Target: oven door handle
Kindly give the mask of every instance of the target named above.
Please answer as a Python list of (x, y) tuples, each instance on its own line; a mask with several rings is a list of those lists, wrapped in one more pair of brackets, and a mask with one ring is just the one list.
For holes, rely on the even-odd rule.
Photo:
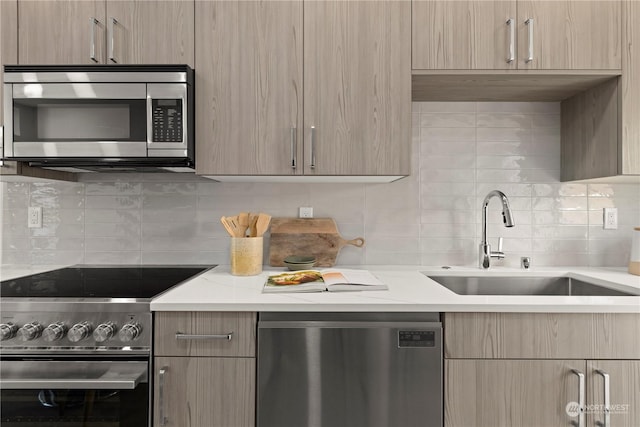
[(148, 366), (147, 362), (123, 362), (101, 361), (97, 362), (75, 361), (2, 361), (0, 368), (0, 389), (94, 389), (117, 390), (134, 389), (142, 382), (147, 382)]

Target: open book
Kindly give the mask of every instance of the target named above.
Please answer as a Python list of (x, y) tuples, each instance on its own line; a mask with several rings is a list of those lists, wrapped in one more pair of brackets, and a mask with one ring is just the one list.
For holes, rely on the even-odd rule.
[(263, 293), (278, 292), (311, 292), (358, 291), (381, 290), (388, 290), (388, 287), (367, 270), (353, 270), (342, 269), (338, 270), (322, 270), (324, 271), (311, 270), (295, 271), (269, 276), (263, 288)]

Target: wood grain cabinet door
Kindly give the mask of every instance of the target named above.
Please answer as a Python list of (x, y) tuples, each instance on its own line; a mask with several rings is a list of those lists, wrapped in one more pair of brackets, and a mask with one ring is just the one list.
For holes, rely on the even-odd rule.
[(154, 390), (154, 426), (175, 427), (253, 427), (255, 423), (255, 358), (175, 357), (155, 357)]
[(294, 175), (302, 172), (302, 167), (298, 165), (302, 157), (302, 1), (197, 1), (195, 25), (196, 41), (196, 173), (203, 175)]
[(87, 64), (104, 63), (105, 45), (105, 0), (88, 0), (84, 1), (70, 0), (44, 0), (40, 1), (20, 0), (18, 6), (19, 53), (18, 57), (20, 64)]
[[(637, 427), (640, 420), (640, 360), (596, 360), (587, 362), (587, 371), (589, 376), (587, 396), (589, 395), (587, 411), (589, 421), (587, 425), (594, 426)], [(606, 424), (606, 414), (604, 410), (605, 402), (605, 377), (608, 377), (609, 389), (610, 418)]]
[(501, 360), (479, 359), (445, 359), (445, 427), (476, 427), (499, 426), (522, 427), (567, 427), (574, 420), (566, 411), (567, 404), (579, 400), (579, 380), (573, 369), (585, 374), (585, 360)]
[(516, 41), (517, 37), (516, 12), (516, 0), (506, 1), (454, 1), (412, 0), (412, 69), (439, 69), (443, 70), (462, 69), (484, 69), (488, 70), (499, 69), (516, 69)]
[[(518, 69), (591, 70), (621, 69), (621, 2), (615, 1), (518, 0)], [(527, 24), (527, 20), (533, 20), (533, 25)]]
[(311, 175), (408, 175), (410, 168), (411, 92), (411, 3), (407, 1), (305, 1), (304, 6), (304, 108), (305, 126), (304, 173)]
[(136, 64), (187, 64), (194, 67), (194, 1), (178, 0), (108, 0), (107, 5), (107, 63)]

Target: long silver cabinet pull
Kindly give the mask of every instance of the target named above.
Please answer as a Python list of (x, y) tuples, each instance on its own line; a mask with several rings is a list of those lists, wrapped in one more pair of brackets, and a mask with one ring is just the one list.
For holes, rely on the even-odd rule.
[(575, 369), (572, 369), (571, 372), (578, 376), (579, 382), (579, 386), (578, 399), (579, 409), (578, 422), (577, 427), (585, 427), (585, 412), (584, 414), (585, 406), (585, 374)]
[(4, 163), (2, 159), (1, 159), (4, 155), (4, 126), (1, 126), (0, 124), (0, 167), (4, 167)]
[(514, 21), (511, 17), (506, 21), (509, 31), (509, 49), (508, 56), (506, 62), (511, 64), (515, 59), (515, 26)]
[(97, 24), (100, 22), (94, 17), (90, 17), (90, 58), (92, 61), (97, 63), (98, 59), (96, 58), (95, 39), (95, 35)]
[(291, 130), (291, 168), (295, 170), (297, 165), (296, 166), (297, 152), (297, 138), (296, 131), (297, 131), (296, 127), (292, 127)]
[(159, 371), (159, 417), (160, 425), (163, 426), (167, 425), (168, 419), (166, 416), (165, 409), (164, 393), (165, 379), (166, 372), (168, 371), (168, 367), (164, 365)]
[(177, 340), (219, 340), (221, 339), (231, 341), (234, 333), (230, 332), (226, 334), (186, 334), (178, 332), (174, 335)]
[(115, 43), (114, 28), (115, 26), (118, 22), (116, 18), (112, 17), (109, 18), (110, 24), (110, 41), (109, 60), (114, 63), (117, 63), (117, 59), (116, 61), (114, 54), (115, 46), (114, 48)]
[(315, 169), (316, 165), (315, 146), (315, 126), (311, 126), (311, 130), (310, 151), (310, 157), (311, 155), (310, 163), (310, 167), (311, 169)]
[(525, 61), (528, 63), (528, 62), (532, 62), (534, 58), (534, 19), (532, 18), (528, 18), (525, 22), (525, 23), (528, 27), (528, 56)]
[(597, 421), (596, 424), (601, 427), (610, 427), (610, 378), (609, 374), (602, 370), (596, 368), (596, 373), (602, 376), (604, 381), (604, 422)]

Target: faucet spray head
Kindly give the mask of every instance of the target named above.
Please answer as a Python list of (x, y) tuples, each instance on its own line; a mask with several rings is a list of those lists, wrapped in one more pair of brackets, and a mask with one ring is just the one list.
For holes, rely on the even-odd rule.
[(513, 227), (515, 224), (513, 220), (509, 206), (508, 207), (508, 204), (503, 207), (503, 211), (502, 213), (503, 217), (503, 221), (506, 227)]

